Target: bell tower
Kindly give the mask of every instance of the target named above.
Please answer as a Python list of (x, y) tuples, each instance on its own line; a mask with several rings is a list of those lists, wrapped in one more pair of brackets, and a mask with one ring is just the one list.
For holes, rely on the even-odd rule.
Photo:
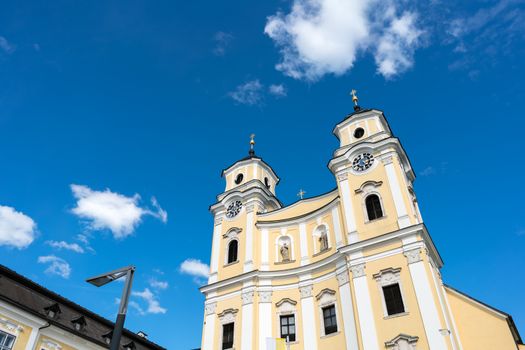
[(214, 217), (214, 225), (212, 254), (211, 259), (209, 283), (228, 278), (253, 270), (255, 257), (254, 238), (254, 232), (257, 213), (263, 213), (281, 208), (282, 204), (277, 198), (275, 192), (279, 179), (273, 169), (255, 153), (255, 136), (253, 133), (250, 137), (250, 145), (248, 156), (237, 161), (222, 171), (221, 175), (225, 180), (225, 191), (217, 196), (217, 202), (209, 207)]
[(350, 114), (343, 120), (335, 126), (333, 132), (340, 142), (339, 148), (335, 150), (328, 166), (336, 178), (342, 201), (347, 231), (347, 242), (352, 243), (391, 231), (404, 228), (422, 222), (413, 188), (413, 183), (415, 176), (408, 158), (399, 140), (393, 134), (383, 112), (376, 109), (364, 109), (359, 106), (356, 91), (352, 90), (352, 99), (354, 103), (354, 112)]

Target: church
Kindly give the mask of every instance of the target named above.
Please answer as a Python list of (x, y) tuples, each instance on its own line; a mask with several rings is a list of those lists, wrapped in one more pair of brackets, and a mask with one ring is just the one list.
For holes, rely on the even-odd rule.
[(279, 178), (273, 168), (255, 153), (253, 136), (249, 154), (224, 170), (225, 189), (210, 208), (214, 220), (209, 281), (200, 290), (205, 296), (202, 342), (202, 350), (268, 350), (281, 348), (291, 350), (506, 350), (525, 349), (511, 316), (463, 293), (444, 283), (440, 271), (443, 261), (424, 223), (413, 186), (415, 175), (409, 159), (399, 140), (393, 134), (383, 112), (379, 110), (361, 108), (353, 90), (354, 111), (334, 127), (333, 133), (341, 143), (327, 164), (337, 184), (333, 190), (315, 197), (302, 199), (288, 206), (283, 205), (275, 193)]

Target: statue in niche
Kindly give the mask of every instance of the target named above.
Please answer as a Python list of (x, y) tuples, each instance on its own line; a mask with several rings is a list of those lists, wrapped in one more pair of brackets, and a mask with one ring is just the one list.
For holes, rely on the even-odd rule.
[(328, 249), (328, 241), (327, 234), (324, 230), (319, 237), (320, 247), (320, 251), (324, 251)]
[(281, 258), (283, 262), (285, 262), (290, 261), (289, 248), (288, 244), (286, 242), (281, 246), (280, 250)]

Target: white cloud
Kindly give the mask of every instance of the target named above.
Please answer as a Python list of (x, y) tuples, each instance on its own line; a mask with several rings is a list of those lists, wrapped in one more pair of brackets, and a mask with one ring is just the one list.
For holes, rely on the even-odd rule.
[(149, 281), (150, 286), (155, 289), (158, 289), (163, 290), (168, 288), (169, 286), (168, 282), (164, 281), (160, 281), (155, 278), (151, 278)]
[(70, 266), (64, 259), (57, 257), (53, 255), (43, 256), (38, 257), (38, 263), (45, 264), (50, 264), (45, 271), (46, 273), (50, 274), (54, 274), (62, 277), (66, 279), (70, 276), (72, 270)]
[(268, 89), (269, 93), (277, 97), (284, 97), (287, 95), (287, 91), (284, 85), (282, 84), (271, 84)]
[[(149, 288), (145, 288), (144, 291), (140, 292), (132, 292), (132, 295), (140, 298), (146, 301), (147, 303), (147, 309), (142, 311), (144, 312), (142, 313), (155, 314), (165, 314), (168, 310), (162, 307), (161, 308), (159, 301), (158, 301), (156, 296), (151, 292)], [(138, 304), (137, 303), (138, 309), (138, 310), (142, 310)]]
[(235, 101), (241, 104), (252, 105), (259, 105), (262, 101), (262, 95), (263, 85), (257, 80), (252, 80), (238, 86), (236, 88), (234, 91), (228, 93), (229, 96)]
[(32, 243), (36, 236), (36, 223), (28, 216), (21, 212), (17, 212), (14, 208), (6, 206), (0, 206), (0, 246), (11, 246), (20, 249), (26, 248), (28, 246)]
[(202, 278), (208, 278), (209, 274), (209, 265), (202, 263), (199, 259), (187, 259), (181, 263), (179, 270), (181, 273), (190, 275), (195, 277), (197, 283)]
[(215, 42), (215, 46), (213, 50), (213, 53), (218, 56), (224, 56), (228, 47), (230, 46), (232, 41), (234, 38), (232, 34), (225, 32), (220, 31), (215, 33), (213, 39)]
[(434, 175), (436, 172), (435, 168), (431, 166), (428, 166), (419, 173), (422, 176), (427, 176)]
[(342, 75), (352, 68), (358, 56), (366, 52), (372, 52), (378, 66), (378, 72), (386, 78), (390, 78), (405, 71), (413, 65), (413, 56), (415, 48), (419, 45), (419, 38), (422, 33), (416, 26), (415, 20), (417, 16), (416, 12), (400, 11), (393, 0), (294, 0), (289, 14), (278, 13), (268, 18), (264, 31), (278, 45), (282, 57), (276, 68), (292, 78), (315, 81), (327, 74)]
[(76, 243), (68, 243), (64, 241), (46, 241), (46, 245), (47, 244), (52, 247), (60, 250), (63, 249), (72, 251), (78, 253), (84, 253), (84, 249), (79, 245)]
[(0, 49), (2, 49), (5, 53), (10, 54), (14, 52), (15, 51), (15, 47), (10, 43), (8, 41), (5, 37), (1, 36), (0, 37)]
[(93, 190), (86, 186), (72, 184), (71, 189), (75, 198), (77, 199), (76, 207), (72, 209), (73, 213), (82, 218), (88, 220), (89, 227), (94, 230), (110, 229), (114, 237), (118, 239), (124, 238), (130, 235), (140, 223), (144, 215), (150, 215), (155, 217), (165, 223), (167, 220), (167, 213), (158, 204), (154, 196), (151, 200), (156, 212), (146, 208), (139, 207), (140, 196), (136, 193), (133, 197), (128, 197), (118, 193), (112, 192), (108, 189), (104, 191), (99, 191)]

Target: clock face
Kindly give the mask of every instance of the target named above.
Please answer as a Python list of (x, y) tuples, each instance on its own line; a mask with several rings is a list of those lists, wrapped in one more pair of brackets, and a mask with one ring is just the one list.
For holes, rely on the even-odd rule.
[(242, 202), (240, 201), (233, 201), (228, 207), (226, 211), (226, 217), (228, 218), (232, 218), (239, 214), (242, 208)]
[(370, 168), (372, 166), (374, 159), (372, 154), (368, 153), (363, 153), (354, 158), (354, 159), (352, 163), (352, 168), (356, 171), (363, 171)]

